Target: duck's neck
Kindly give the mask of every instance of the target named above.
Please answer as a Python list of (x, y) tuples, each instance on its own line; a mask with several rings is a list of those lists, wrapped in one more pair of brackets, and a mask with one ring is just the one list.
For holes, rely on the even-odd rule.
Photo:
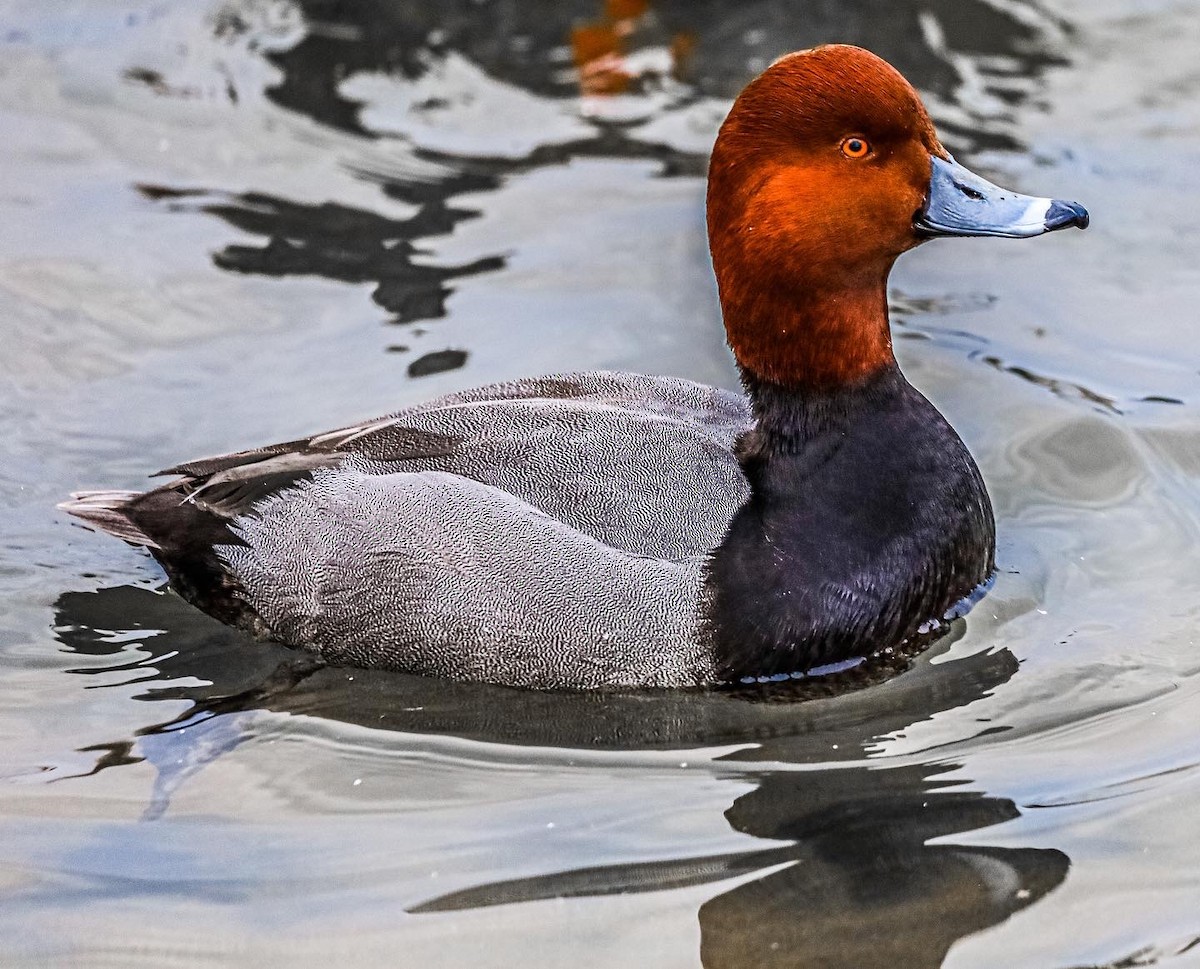
[[(738, 259), (713, 260), (717, 268), (723, 314), (729, 342), (742, 369), (760, 380), (802, 394), (828, 392), (860, 384), (882, 371), (895, 368), (887, 306), (887, 279), (892, 262), (852, 272), (808, 267), (803, 275), (789, 273), (779, 280), (746, 274)], [(754, 280), (751, 285), (742, 285), (747, 278)]]

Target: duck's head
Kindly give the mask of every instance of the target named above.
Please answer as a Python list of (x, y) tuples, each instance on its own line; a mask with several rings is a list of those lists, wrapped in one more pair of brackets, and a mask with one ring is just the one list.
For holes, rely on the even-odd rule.
[(894, 363), (887, 320), (886, 279), (899, 254), (934, 236), (980, 236), (1031, 237), (1071, 225), (1087, 227), (1088, 213), (1077, 203), (1027, 196), (1001, 189), (956, 163), (943, 147), (916, 92), (894, 68), (870, 52), (851, 46), (829, 45), (783, 57), (752, 82), (737, 99), (719, 133), (710, 164), (708, 199), (709, 237), (729, 340), (744, 372), (783, 386), (826, 387), (853, 384)]

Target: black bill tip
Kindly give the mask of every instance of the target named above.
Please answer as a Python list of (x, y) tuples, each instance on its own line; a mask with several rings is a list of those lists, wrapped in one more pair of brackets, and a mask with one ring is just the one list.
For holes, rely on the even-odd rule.
[(1088, 211), (1081, 204), (1071, 201), (1064, 201), (1055, 199), (1051, 201), (1045, 217), (1045, 225), (1046, 231), (1075, 226), (1081, 229), (1086, 229), (1090, 223), (1090, 217)]

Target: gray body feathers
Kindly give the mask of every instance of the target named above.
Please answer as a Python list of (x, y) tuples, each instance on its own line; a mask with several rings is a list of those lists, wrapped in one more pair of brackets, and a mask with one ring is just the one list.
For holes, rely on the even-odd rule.
[[(626, 374), (590, 373), (505, 383), (443, 398), (372, 421), (296, 442), (179, 465), (181, 479), (129, 502), (126, 534), (72, 506), (67, 510), (138, 544), (169, 543), (138, 510), (138, 501), (167, 493), (224, 522), (231, 539), (213, 545), (216, 567), (228, 574), (258, 622), (241, 624), (342, 663), (528, 686), (677, 686), (708, 681), (716, 666), (699, 628), (705, 562), (750, 491), (732, 448), (752, 423), (744, 396), (680, 380)], [(170, 556), (155, 553), (172, 572)]]

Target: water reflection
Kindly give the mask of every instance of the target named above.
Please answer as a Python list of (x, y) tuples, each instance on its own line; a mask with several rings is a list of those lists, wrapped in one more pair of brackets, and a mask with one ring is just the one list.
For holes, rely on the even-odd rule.
[[(386, 195), (415, 205), (413, 217), (399, 221), (337, 204), (305, 205), (271, 193), (268, 186), (231, 195), (190, 186), (148, 185), (142, 191), (179, 212), (204, 212), (265, 240), (260, 244), (230, 243), (213, 260), (227, 271), (275, 276), (303, 274), (374, 285), (373, 298), (397, 325), (443, 317), (453, 280), (505, 268), (506, 252), (482, 252), (464, 264), (443, 264), (423, 251), (419, 240), (443, 237), (479, 211), (461, 195), (502, 191), (507, 178), (581, 157), (656, 159), (664, 175), (703, 176), (709, 146), (729, 101), (747, 80), (784, 52), (830, 40), (866, 45), (893, 62), (923, 91), (952, 149), (1018, 148), (1014, 109), (1035, 97), (1043, 73), (1061, 61), (1069, 26), (1028, 0), (997, 4), (980, 0), (859, 0), (816, 3), (760, 0), (733, 5), (719, 0), (571, 0), (552, 4), (520, 0), (451, 0), (447, 3), (298, 0), (295, 28), (281, 39), (276, 25), (268, 43), (258, 44), (263, 17), (253, 0), (222, 3), (210, 27), (223, 42), (237, 37), (281, 74), (265, 91), (273, 103), (323, 125), (374, 142), (372, 156), (343, 164)], [(123, 76), (161, 95), (180, 96), (188, 87), (151, 68), (132, 65)], [(455, 347), (409, 362), (410, 377), (459, 366), (467, 351)], [(408, 354), (411, 340), (400, 336), (387, 349)], [(240, 96), (230, 79), (226, 101), (235, 110)]]
[[(515, 904), (559, 897), (585, 897), (709, 885), (714, 893), (698, 910), (704, 966), (938, 966), (955, 940), (1004, 920), (1062, 882), (1070, 863), (1059, 851), (955, 845), (954, 835), (1005, 822), (1019, 815), (1012, 801), (975, 792), (943, 776), (958, 766), (943, 759), (892, 766), (863, 760), (879, 737), (944, 711), (965, 707), (1009, 680), (1018, 665), (1007, 651), (977, 654), (951, 663), (930, 663), (947, 644), (920, 658), (910, 672), (866, 691), (801, 703), (756, 701), (726, 694), (555, 694), (440, 681), (389, 673), (330, 669), (281, 648), (257, 645), (186, 607), (176, 596), (125, 587), (61, 596), (57, 606), (57, 634), (69, 650), (110, 659), (78, 672), (145, 676), (146, 700), (188, 699), (193, 706), (180, 716), (99, 748), (96, 771), (148, 759), (160, 774), (149, 818), (162, 815), (177, 784), (240, 743), (250, 730), (238, 717), (263, 709), (417, 735), (438, 735), (564, 750), (647, 750), (738, 745), (711, 765), (714, 775), (739, 785), (724, 818), (734, 831), (767, 842), (763, 848), (665, 858), (565, 869), (509, 879), (481, 870), (473, 886), (422, 898), (408, 910), (418, 914)], [(122, 629), (136, 615), (143, 631)]]
[(422, 192), (405, 191), (405, 183), (386, 181), (381, 185), (385, 192), (413, 201), (420, 199), (420, 207), (412, 218), (402, 220), (330, 202), (319, 205), (298, 204), (262, 193), (222, 194), (149, 185), (138, 186), (145, 197), (168, 204), (173, 211), (199, 211), (219, 217), (242, 232), (267, 237), (263, 245), (231, 244), (214, 254), (214, 264), (229, 271), (275, 276), (316, 275), (344, 282), (375, 284), (372, 299), (390, 314), (390, 322), (399, 324), (444, 316), (449, 280), (504, 267), (502, 255), (484, 257), (464, 265), (438, 266), (414, 261), (421, 253), (414, 240), (449, 234), (459, 223), (478, 214), (472, 210), (447, 206), (446, 199), (455, 192), (487, 186), (488, 180), (460, 176), (443, 182), (436, 194), (430, 184), (422, 183)]
[(569, 42), (583, 30), (613, 34), (611, 45), (626, 57), (655, 46), (672, 53), (669, 72), (687, 78), (690, 95), (732, 99), (751, 76), (790, 50), (830, 41), (866, 45), (890, 61), (925, 91), (976, 115), (1004, 116), (997, 104), (1012, 106), (1029, 96), (1029, 84), (1062, 59), (1059, 46), (1069, 33), (1068, 24), (1030, 0), (1016, 0), (1002, 5), (976, 0), (858, 0), (812, 3), (799, 0), (753, 0), (735, 5), (719, 0), (658, 0), (647, 2), (583, 0), (543, 4), (524, 0), (453, 0), (437, 4), (371, 1), (352, 5), (300, 0), (306, 28), (303, 38), (288, 50), (268, 54), (285, 78), (269, 92), (277, 103), (338, 127), (370, 133), (360, 120), (361, 105), (341, 92), (347, 78), (359, 73), (379, 72), (413, 80), (450, 52), (462, 54), (493, 78), (547, 98), (566, 98), (579, 94), (581, 78), (573, 63), (581, 58)]
[(757, 966), (937, 967), (956, 940), (998, 923), (1041, 897), (1064, 881), (1070, 863), (1065, 855), (1055, 850), (966, 847), (953, 844), (955, 834), (999, 824), (1019, 814), (1011, 801), (956, 790), (937, 781), (937, 771), (924, 766), (883, 770), (826, 771), (814, 774), (771, 774), (756, 791), (739, 799), (725, 815), (735, 829), (760, 837), (795, 840), (795, 847), (778, 853), (794, 863), (710, 900), (700, 910), (703, 964), (707, 967)]
[(410, 911), (440, 912), (564, 897), (650, 891), (736, 879), (737, 886), (716, 895), (700, 907), (701, 957), (706, 968), (756, 966), (937, 967), (956, 940), (999, 923), (1061, 884), (1070, 865), (1066, 855), (1054, 850), (968, 847), (953, 844), (952, 835), (1001, 823), (1019, 815), (1011, 801), (958, 790), (938, 781), (938, 769), (918, 766), (879, 770), (855, 769), (765, 773), (754, 792), (740, 797), (725, 814), (731, 826), (739, 832), (788, 845), (760, 851), (577, 870), (484, 885), (430, 899)]

